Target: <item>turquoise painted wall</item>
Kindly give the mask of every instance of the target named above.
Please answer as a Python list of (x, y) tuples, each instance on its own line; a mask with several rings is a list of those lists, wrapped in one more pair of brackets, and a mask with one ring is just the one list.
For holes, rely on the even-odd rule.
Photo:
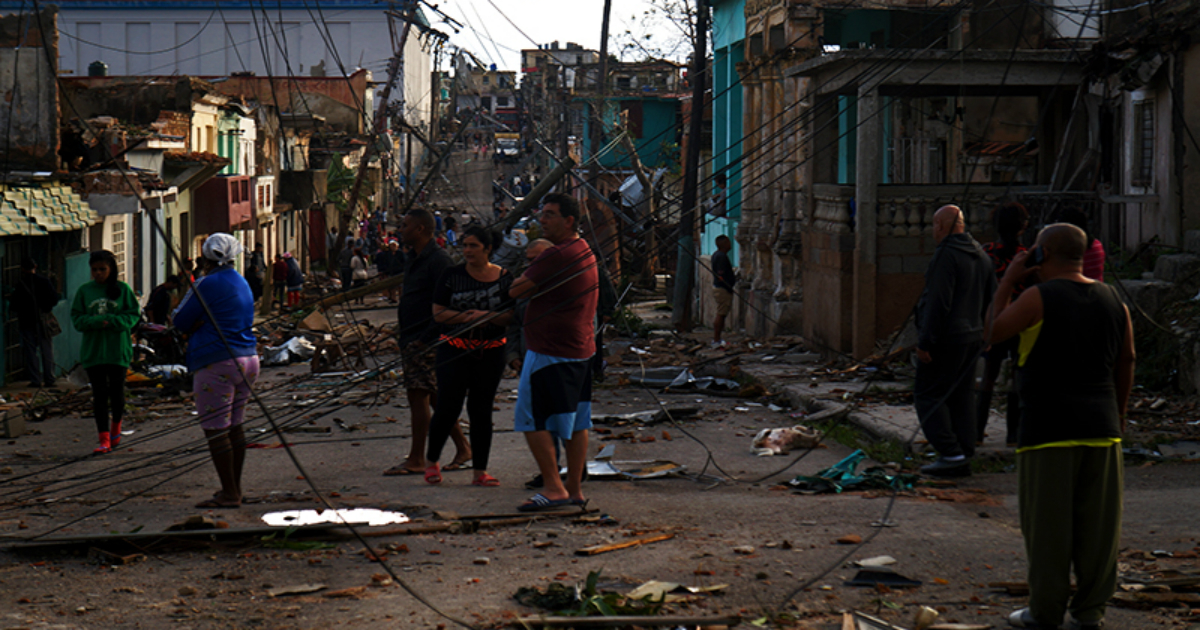
[(77, 289), (91, 279), (89, 262), (90, 252), (78, 252), (66, 255), (65, 274), (62, 293), (64, 297), (53, 310), (63, 329), (63, 333), (54, 338), (54, 357), (59, 378), (79, 363), (83, 334), (75, 330), (71, 322), (70, 312)]
[[(743, 154), (743, 92), (735, 64), (744, 60), (745, 17), (745, 0), (712, 0), (713, 44), (713, 136), (712, 158), (703, 187), (705, 196), (711, 196), (715, 187), (711, 175), (718, 172), (725, 172), (727, 180), (727, 217), (723, 219), (705, 215), (705, 225), (699, 243), (701, 255), (710, 255), (716, 251), (715, 240), (718, 235), (736, 236), (741, 211), (742, 195), (741, 159)], [(732, 260), (738, 261), (738, 246), (735, 239)]]
[(714, 0), (710, 3), (712, 7), (712, 29), (713, 46), (716, 51), (736, 44), (740, 44), (745, 37), (745, 0)]
[(838, 141), (837, 146), (838, 168), (838, 184), (847, 185), (856, 183), (857, 114), (857, 96), (837, 96), (838, 114)]
[[(612, 128), (617, 123), (616, 118), (621, 108), (621, 103), (638, 102), (641, 106), (642, 114), (641, 135), (633, 141), (642, 164), (652, 168), (665, 167), (678, 167), (680, 158), (678, 145), (679, 131), (679, 101), (671, 99), (647, 98), (643, 99), (614, 99), (616, 105), (605, 109), (605, 127)], [(621, 146), (600, 156), (599, 162), (605, 169), (626, 169), (631, 168), (629, 157)], [(584, 154), (591, 156), (590, 135), (585, 125)]]

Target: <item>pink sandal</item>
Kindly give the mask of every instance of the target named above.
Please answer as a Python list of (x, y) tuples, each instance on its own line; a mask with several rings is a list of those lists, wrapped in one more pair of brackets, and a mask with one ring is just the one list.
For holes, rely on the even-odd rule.
[(497, 487), (501, 485), (499, 480), (485, 472), (483, 472), (478, 474), (472, 482), (472, 485), (483, 487)]
[(429, 484), (440, 484), (442, 480), (439, 464), (435, 463), (425, 469), (424, 476), (425, 481)]

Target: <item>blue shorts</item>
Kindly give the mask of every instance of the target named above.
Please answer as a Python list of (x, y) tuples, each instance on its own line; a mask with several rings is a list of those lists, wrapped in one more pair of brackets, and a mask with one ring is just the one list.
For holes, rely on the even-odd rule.
[(591, 357), (583, 359), (573, 359), (550, 356), (527, 350), (520, 377), (517, 402), (514, 414), (515, 430), (522, 432), (547, 430), (560, 439), (570, 440), (576, 432), (591, 429)]

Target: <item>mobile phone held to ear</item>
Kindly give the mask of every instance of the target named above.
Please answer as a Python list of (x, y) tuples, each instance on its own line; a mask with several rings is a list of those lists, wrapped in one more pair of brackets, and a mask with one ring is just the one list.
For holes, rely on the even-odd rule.
[(1040, 245), (1030, 250), (1024, 261), (1024, 265), (1026, 268), (1039, 266), (1043, 263), (1045, 255), (1044, 250)]

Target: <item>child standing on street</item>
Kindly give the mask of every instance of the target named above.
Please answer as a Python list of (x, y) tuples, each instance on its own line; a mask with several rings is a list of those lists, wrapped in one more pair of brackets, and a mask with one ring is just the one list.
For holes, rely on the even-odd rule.
[(139, 305), (137, 299), (129, 285), (118, 280), (118, 267), (114, 254), (106, 250), (91, 253), (90, 262), (92, 281), (84, 284), (76, 292), (71, 311), (71, 318), (75, 329), (83, 333), (81, 362), (89, 377), (93, 394), (94, 412), (99, 444), (93, 451), (97, 454), (108, 453), (119, 444), (125, 404), (124, 391), (125, 376), (133, 355), (130, 335), (139, 318)]

